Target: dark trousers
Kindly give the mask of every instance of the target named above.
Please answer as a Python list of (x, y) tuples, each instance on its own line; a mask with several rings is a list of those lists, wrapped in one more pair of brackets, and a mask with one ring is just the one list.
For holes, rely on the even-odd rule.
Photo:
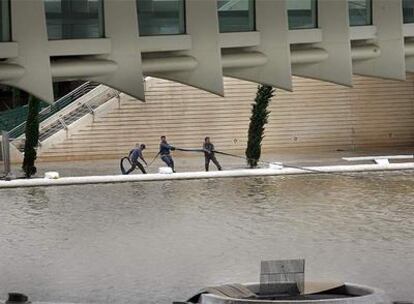
[(208, 171), (209, 171), (209, 166), (211, 160), (216, 166), (219, 171), (223, 170), (222, 169), (221, 165), (220, 165), (215, 156), (212, 152), (211, 154), (206, 154), (205, 157), (205, 170)]
[(175, 172), (174, 163), (173, 158), (169, 155), (162, 155), (161, 158), (162, 161)]
[(128, 174), (135, 170), (137, 166), (140, 169), (143, 174), (146, 174), (147, 173), (143, 165), (138, 161), (131, 163), (132, 167), (127, 171), (126, 172), (125, 174)]

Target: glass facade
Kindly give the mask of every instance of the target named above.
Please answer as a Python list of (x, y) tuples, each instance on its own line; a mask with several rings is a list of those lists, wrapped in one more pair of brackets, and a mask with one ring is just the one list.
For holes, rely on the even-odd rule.
[(10, 33), (10, 13), (9, 0), (0, 0), (0, 42), (6, 42), (11, 40)]
[(139, 27), (140, 36), (169, 35), (185, 34), (185, 7), (184, 0), (137, 0), (137, 4)]
[(349, 10), (350, 22), (350, 26), (361, 26), (372, 25), (372, 1), (370, 0), (349, 0)]
[(65, 39), (75, 39), (96, 38), (100, 38), (104, 37), (104, 28), (103, 5), (102, 0), (44, 0), (45, 6), (48, 35), (50, 40)]
[(317, 27), (317, 4), (316, 0), (288, 0), (287, 3), (289, 29), (308, 29)]
[(218, 8), (219, 26), (220, 32), (246, 32), (255, 30), (255, 5), (254, 0), (217, 0)]
[(403, 7), (403, 13), (404, 23), (414, 23), (414, 0), (404, 0), (402, 1)]

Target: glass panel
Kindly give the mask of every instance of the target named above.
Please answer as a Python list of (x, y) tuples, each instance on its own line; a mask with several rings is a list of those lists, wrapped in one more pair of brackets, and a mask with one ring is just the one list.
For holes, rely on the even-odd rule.
[(414, 0), (403, 0), (403, 11), (404, 23), (414, 23)]
[(287, 3), (288, 17), (289, 25), (289, 29), (302, 29), (317, 28), (317, 13), (316, 0), (288, 0)]
[(184, 0), (137, 0), (137, 4), (139, 27), (140, 36), (164, 35), (185, 34), (185, 15)]
[(102, 0), (45, 0), (45, 7), (48, 35), (50, 40), (63, 39), (103, 38), (104, 32), (103, 7)]
[(10, 17), (9, 0), (0, 0), (0, 41), (2, 42), (6, 42), (11, 40), (10, 33)]
[(350, 22), (350, 26), (360, 26), (371, 25), (372, 23), (372, 9), (371, 0), (349, 0), (349, 8)]
[(255, 5), (254, 0), (218, 0), (218, 8), (219, 26), (220, 32), (240, 32), (255, 31)]

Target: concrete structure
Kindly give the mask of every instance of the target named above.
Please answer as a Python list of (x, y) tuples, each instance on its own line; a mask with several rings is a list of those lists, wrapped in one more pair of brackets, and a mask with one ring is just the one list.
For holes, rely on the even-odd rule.
[[(330, 166), (315, 166), (297, 167), (288, 165), (282, 168), (244, 169), (202, 172), (204, 171), (180, 172), (171, 174), (161, 173), (140, 174), (122, 175), (120, 174), (112, 175), (84, 176), (48, 178), (51, 174), (57, 177), (58, 173), (54, 172), (50, 172), (45, 178), (19, 179), (15, 179), (10, 181), (4, 181), (0, 180), (0, 189), (11, 188), (41, 187), (52, 186), (58, 186), (117, 183), (136, 182), (167, 181), (170, 180), (194, 180), (216, 178), (258, 177), (292, 175), (315, 174), (341, 174), (345, 177), (352, 172), (372, 172), (379, 171), (414, 170), (414, 162), (406, 162), (402, 163), (392, 163), (387, 165), (381, 164), (338, 165)], [(351, 179), (356, 176), (348, 175)]]
[(153, 76), (172, 80), (220, 95), (224, 94), (223, 75), (270, 85), (288, 90), (292, 90), (292, 74), (350, 86), (353, 74), (404, 80), (407, 72), (414, 71), (414, 14), (412, 1), (392, 0), (317, 0), (282, 0), (278, 1), (258, 0), (175, 0), (171, 1), (153, 0), (83, 0), (74, 2), (57, 0), (1, 0), (0, 51), (0, 83), (20, 88), (48, 102), (53, 102), (53, 81), (70, 80), (93, 80), (107, 85), (141, 100), (145, 99), (143, 76)]
[[(366, 286), (346, 283), (341, 287), (332, 289), (330, 292), (337, 293), (342, 292), (344, 293), (335, 297), (322, 297), (323, 293), (311, 294), (306, 297), (295, 299), (284, 299), (281, 297), (275, 300), (257, 299), (240, 299), (210, 294), (203, 294), (200, 301), (197, 303), (204, 304), (301, 304), (299, 303), (308, 304), (316, 304), (320, 303), (331, 304), (348, 304), (352, 303), (359, 304), (390, 304), (391, 302), (388, 296), (382, 290)], [(260, 285), (261, 284), (245, 284), (244, 286), (257, 295)]]
[[(90, 115), (69, 126), (44, 142), (39, 149), (39, 159), (48, 161), (117, 158), (125, 155), (136, 142), (147, 144), (146, 155), (155, 155), (158, 151), (159, 135), (167, 135), (170, 143), (186, 148), (201, 147), (204, 136), (210, 136), (217, 149), (243, 155), (246, 147), (247, 133), (252, 102), (255, 96), (257, 86), (253, 83), (224, 77), (225, 98), (184, 85), (152, 77), (145, 82), (147, 102), (142, 103), (127, 95), (121, 93), (120, 100), (113, 98), (97, 108), (94, 116)], [(404, 82), (356, 76), (353, 77), (354, 88), (349, 88), (314, 80), (297, 77), (293, 78), (294, 92), (278, 90), (270, 106), (271, 115), (265, 133), (263, 151), (269, 153), (337, 151), (335, 150), (353, 151), (376, 148), (394, 148), (414, 146), (414, 75), (408, 75), (408, 80)], [(192, 155), (201, 157), (201, 155), (186, 152), (186, 156)]]

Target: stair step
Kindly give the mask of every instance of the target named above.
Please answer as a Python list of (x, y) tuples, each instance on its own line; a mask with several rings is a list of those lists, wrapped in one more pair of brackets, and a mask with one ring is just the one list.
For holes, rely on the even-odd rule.
[[(159, 135), (167, 135), (171, 143), (186, 147), (199, 147), (205, 135), (211, 136), (216, 146), (224, 150), (237, 150), (243, 156), (246, 143), (246, 137), (252, 105), (258, 85), (225, 77), (225, 87), (226, 99), (187, 86), (158, 79), (152, 79), (146, 94), (148, 102), (144, 103), (121, 93), (120, 108), (116, 107), (96, 116), (94, 122), (83, 127), (62, 142), (54, 144), (42, 151), (40, 158), (53, 159), (92, 159), (111, 158), (123, 156), (138, 142), (145, 142), (148, 148), (144, 155), (151, 155), (158, 152)], [(414, 135), (414, 120), (412, 120), (412, 99), (413, 85), (409, 83), (393, 83), (381, 80), (356, 77), (353, 90), (313, 80), (298, 78), (294, 79), (295, 93), (279, 91), (269, 107), (272, 112), (264, 141), (267, 150), (274, 148), (283, 149), (301, 147), (305, 149), (317, 148), (322, 149), (333, 149), (337, 147), (365, 144), (375, 144), (412, 142)], [(69, 122), (76, 121), (81, 113), (88, 113), (88, 108), (80, 108), (78, 112), (74, 112), (64, 118)], [(43, 133), (45, 137), (63, 128), (57, 123), (51, 130)], [(393, 106), (389, 106), (390, 97), (398, 94), (397, 98), (392, 97)], [(410, 81), (414, 80), (414, 76), (409, 76)], [(375, 119), (381, 123), (372, 123)]]

